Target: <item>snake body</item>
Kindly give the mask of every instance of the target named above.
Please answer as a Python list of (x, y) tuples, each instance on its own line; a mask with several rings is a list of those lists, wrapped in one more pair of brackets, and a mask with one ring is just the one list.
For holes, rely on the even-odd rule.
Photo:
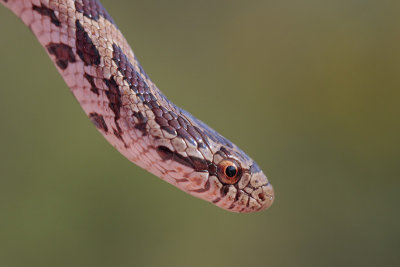
[(205, 124), (169, 101), (149, 78), (139, 63), (129, 45), (111, 17), (100, 3), (96, 0), (0, 0), (1, 3), (12, 11), (30, 28), (55, 64), (60, 73), (85, 112), (103, 136), (121, 153), (131, 161), (173, 185), (194, 196), (207, 200), (222, 208), (236, 212), (251, 212), (268, 208), (272, 204), (274, 197), (273, 189), (266, 177), (256, 163), (235, 145)]

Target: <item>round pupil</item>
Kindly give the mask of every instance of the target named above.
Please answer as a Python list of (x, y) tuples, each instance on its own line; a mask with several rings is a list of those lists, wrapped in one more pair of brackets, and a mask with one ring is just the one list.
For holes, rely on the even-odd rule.
[(226, 175), (229, 177), (234, 177), (236, 175), (237, 171), (236, 167), (231, 165), (229, 166), (227, 166), (225, 170)]

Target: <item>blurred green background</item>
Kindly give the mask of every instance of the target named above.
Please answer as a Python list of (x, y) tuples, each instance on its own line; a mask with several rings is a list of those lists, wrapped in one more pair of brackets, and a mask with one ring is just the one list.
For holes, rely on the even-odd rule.
[(107, 1), (103, 3), (129, 41), (146, 71), (169, 98), (232, 140), (256, 160), (269, 177), (276, 190), (276, 201), (268, 211), (252, 214), (234, 214), (187, 195), (127, 161), (105, 141), (86, 117), (35, 38), (25, 26), (4, 7), (0, 7), (0, 124), (0, 266), (332, 266), (400, 266), (400, 181), (399, 177), (400, 91), (400, 1), (338, 0), (241, 1), (185, 0)]

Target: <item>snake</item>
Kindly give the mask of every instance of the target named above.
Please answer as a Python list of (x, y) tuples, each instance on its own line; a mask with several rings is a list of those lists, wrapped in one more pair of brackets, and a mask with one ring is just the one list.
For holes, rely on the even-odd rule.
[(268, 179), (256, 162), (234, 144), (204, 123), (168, 100), (146, 73), (113, 19), (98, 0), (0, 0), (3, 5), (14, 13), (31, 30), (54, 63), (70, 90), (94, 125), (110, 144), (129, 160), (165, 181), (195, 197), (205, 200), (230, 212), (247, 213), (268, 209), (274, 201), (274, 190)]

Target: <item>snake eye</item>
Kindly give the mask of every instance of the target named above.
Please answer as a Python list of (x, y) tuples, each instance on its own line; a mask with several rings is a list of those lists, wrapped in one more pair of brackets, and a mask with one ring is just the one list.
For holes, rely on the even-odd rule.
[(218, 177), (222, 183), (227, 184), (233, 184), (237, 183), (240, 178), (241, 174), (241, 172), (240, 168), (236, 162), (232, 160), (224, 160), (218, 164)]
[(225, 174), (226, 176), (231, 178), (236, 176), (237, 172), (237, 168), (235, 166), (231, 165), (230, 165), (226, 167), (225, 170)]

